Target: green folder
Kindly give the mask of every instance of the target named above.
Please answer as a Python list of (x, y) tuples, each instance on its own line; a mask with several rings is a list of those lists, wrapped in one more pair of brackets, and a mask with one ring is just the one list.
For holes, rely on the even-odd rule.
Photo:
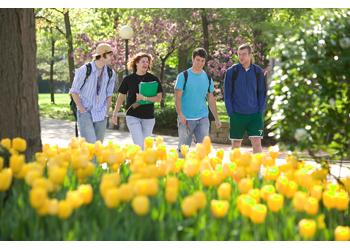
[[(154, 81), (152, 82), (141, 82), (139, 86), (139, 93), (146, 97), (152, 97), (157, 95), (158, 89), (158, 82)], [(142, 105), (147, 104), (151, 104), (154, 102), (140, 100), (140, 101), (136, 102)]]

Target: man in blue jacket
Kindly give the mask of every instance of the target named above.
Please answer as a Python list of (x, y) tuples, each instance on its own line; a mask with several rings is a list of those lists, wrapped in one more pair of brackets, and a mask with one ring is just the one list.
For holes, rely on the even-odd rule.
[(264, 126), (263, 121), (263, 116), (266, 106), (266, 89), (267, 91), (263, 70), (257, 65), (252, 63), (252, 48), (247, 44), (243, 44), (238, 49), (239, 63), (232, 66), (226, 72), (224, 84), (224, 94), (225, 104), (230, 120), (230, 138), (232, 141), (232, 148), (239, 148), (240, 146), (245, 132), (247, 132), (253, 148), (253, 153), (257, 153), (262, 152), (261, 140), (263, 136), (263, 130)]

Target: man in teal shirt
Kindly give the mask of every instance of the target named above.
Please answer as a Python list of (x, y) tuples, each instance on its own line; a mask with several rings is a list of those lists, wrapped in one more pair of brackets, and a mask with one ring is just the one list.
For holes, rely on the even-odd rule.
[(178, 116), (178, 129), (179, 137), (178, 152), (183, 144), (190, 146), (192, 142), (192, 138), (194, 134), (197, 143), (202, 143), (204, 137), (209, 135), (209, 130), (208, 107), (205, 100), (208, 100), (209, 107), (213, 114), (217, 128), (221, 128), (221, 123), (217, 114), (216, 99), (213, 94), (214, 88), (214, 84), (212, 80), (203, 69), (207, 58), (207, 52), (202, 48), (196, 48), (192, 54), (192, 67), (183, 72), (180, 73), (177, 77), (175, 88), (175, 95), (176, 109)]

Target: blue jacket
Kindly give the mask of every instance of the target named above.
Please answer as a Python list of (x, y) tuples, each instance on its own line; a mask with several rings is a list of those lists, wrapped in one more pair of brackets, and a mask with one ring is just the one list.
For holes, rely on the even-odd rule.
[[(227, 69), (224, 82), (224, 100), (228, 115), (231, 116), (235, 112), (243, 114), (252, 114), (260, 112), (263, 113), (266, 107), (266, 86), (263, 71), (258, 65), (252, 64), (247, 72), (241, 64), (236, 64)], [(237, 77), (233, 84), (232, 76), (235, 70)], [(258, 78), (257, 80), (256, 74), (258, 74)]]

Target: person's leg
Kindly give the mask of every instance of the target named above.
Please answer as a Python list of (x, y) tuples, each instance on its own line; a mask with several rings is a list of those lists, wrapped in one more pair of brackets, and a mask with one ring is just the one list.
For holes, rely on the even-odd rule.
[(131, 116), (126, 116), (126, 120), (127, 126), (129, 130), (134, 144), (139, 145), (143, 150), (143, 135), (141, 123), (141, 119)]
[(230, 116), (230, 139), (232, 143), (232, 148), (240, 148), (245, 131), (245, 116), (241, 114), (236, 113), (232, 113), (234, 114)]
[(232, 139), (231, 141), (232, 145), (232, 149), (236, 148), (240, 148), (241, 147), (242, 139)]
[(196, 126), (194, 129), (194, 134), (196, 139), (196, 143), (202, 143), (205, 136), (209, 136), (209, 119), (207, 118), (203, 118), (197, 121), (196, 122)]
[(90, 112), (88, 112), (80, 113), (78, 110), (77, 114), (77, 118), (79, 127), (80, 137), (83, 137), (89, 143), (95, 143), (96, 141), (96, 136), (94, 127), (92, 119)]
[(188, 126), (183, 125), (178, 118), (177, 120), (178, 126), (179, 143), (178, 144), (178, 151), (181, 157), (180, 149), (181, 151), (181, 145), (188, 145), (190, 148), (192, 141), (193, 131), (193, 129), (191, 133), (190, 124), (192, 128), (193, 126), (193, 121), (186, 121), (188, 122)]
[(106, 117), (103, 121), (95, 122), (94, 125), (95, 132), (96, 136), (96, 140), (102, 141), (100, 142), (103, 143), (104, 138), (107, 125), (107, 119)]
[(155, 118), (151, 119), (141, 119), (141, 123), (143, 135), (143, 141), (144, 141), (146, 137), (152, 136), (153, 130), (155, 123)]
[(261, 140), (263, 136), (263, 117), (262, 113), (255, 113), (257, 114), (253, 114), (250, 116), (250, 120), (247, 127), (247, 129), (248, 135), (252, 145), (253, 149), (253, 153), (258, 153), (262, 152), (262, 149)]

